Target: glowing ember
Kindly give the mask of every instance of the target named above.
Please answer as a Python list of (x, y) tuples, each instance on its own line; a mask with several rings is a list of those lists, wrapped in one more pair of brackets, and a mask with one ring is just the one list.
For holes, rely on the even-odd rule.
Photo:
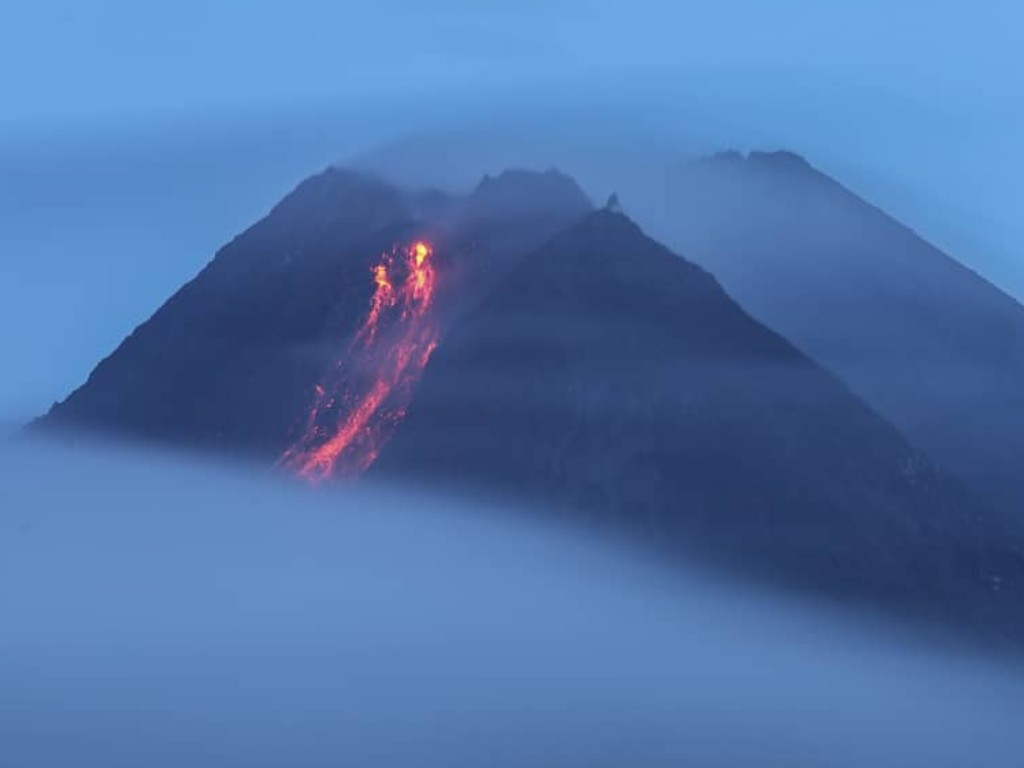
[(415, 260), (415, 266), (418, 267), (422, 266), (426, 258), (429, 254), (429, 247), (421, 241), (414, 244), (413, 249)]
[(431, 259), (433, 249), (421, 240), (406, 248), (385, 253), (371, 271), (375, 287), (367, 316), (351, 344), (314, 391), (314, 398), (303, 435), (285, 452), (278, 463), (317, 483), (336, 475), (351, 476), (368, 469), (403, 418), (415, 386), (437, 343), (438, 334), (430, 312), (435, 295), (436, 275)]

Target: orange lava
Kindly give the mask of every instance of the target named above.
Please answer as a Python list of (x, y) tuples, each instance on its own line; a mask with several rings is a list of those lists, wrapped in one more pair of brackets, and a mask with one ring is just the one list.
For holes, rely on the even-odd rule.
[(314, 398), (303, 435), (284, 452), (278, 463), (316, 484), (335, 476), (358, 476), (372, 464), (404, 416), (415, 387), (439, 339), (431, 313), (436, 291), (436, 274), (431, 258), (433, 251), (426, 242), (416, 241), (411, 246), (385, 253), (371, 271), (375, 287), (367, 316), (348, 348), (314, 389)]

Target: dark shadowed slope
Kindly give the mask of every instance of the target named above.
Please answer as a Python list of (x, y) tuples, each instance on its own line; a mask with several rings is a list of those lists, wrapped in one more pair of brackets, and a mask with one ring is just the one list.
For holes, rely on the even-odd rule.
[(274, 460), (301, 431), (315, 399), (315, 387), (327, 370), (338, 364), (366, 316), (375, 287), (372, 269), (384, 253), (414, 237), (428, 237), (435, 246), (438, 276), (438, 322), (445, 322), (473, 303), (473, 294), (499, 278), (516, 259), (592, 208), (574, 181), (559, 173), (508, 172), (484, 182), (466, 198), (452, 198), (439, 193), (410, 195), (368, 176), (333, 168), (304, 181), (262, 220), (220, 250), (205, 270), (183, 287), (93, 370), (87, 382), (39, 421), (43, 426), (84, 428)]
[(645, 201), (644, 210), (654, 232), (711, 270), (744, 307), (843, 378), (848, 385), (940, 464), (960, 474), (993, 503), (1010, 512), (1024, 513), (1024, 307), (880, 211), (790, 153), (727, 154), (693, 165), (673, 179), (662, 199)]
[(710, 275), (649, 239), (623, 215), (601, 210), (558, 236), (519, 265), (482, 306), (454, 327), (428, 367), (407, 420), (372, 471), (385, 475), (502, 490), (579, 509), (594, 518), (635, 525), (664, 542), (822, 591), (1001, 629), (1021, 637), (1021, 556), (1003, 527), (955, 481), (934, 470), (903, 438), (830, 375), (734, 304)]
[(357, 326), (359, 312), (370, 296), (372, 285), (364, 279), (376, 254), (389, 246), (388, 229), (411, 219), (408, 205), (398, 190), (361, 175), (330, 169), (302, 183), (259, 222), (224, 247), (197, 277), (180, 289), (91, 373), (86, 383), (48, 413), (45, 425), (84, 427), (161, 441), (270, 456), (278, 451), (306, 399), (309, 386), (328, 364), (327, 349), (320, 349), (315, 341), (344, 336)]

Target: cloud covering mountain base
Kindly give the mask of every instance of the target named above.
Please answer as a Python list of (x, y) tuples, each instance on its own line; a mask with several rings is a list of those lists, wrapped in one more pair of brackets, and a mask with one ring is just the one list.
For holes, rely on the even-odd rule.
[(475, 504), (381, 489), (321, 494), (232, 469), (213, 469), (155, 455), (23, 441), (0, 446), (0, 614), (0, 738), (6, 764), (29, 768), (75, 765), (219, 766), (592, 765), (922, 766), (1007, 765), (1024, 750), (1019, 723), (1024, 687), (1015, 671), (947, 655), (777, 599), (669, 572), (629, 551)]

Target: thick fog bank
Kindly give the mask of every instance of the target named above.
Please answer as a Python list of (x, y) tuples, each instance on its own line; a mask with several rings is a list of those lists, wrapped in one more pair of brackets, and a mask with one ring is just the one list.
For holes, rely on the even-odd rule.
[(901, 766), (1012, 765), (1024, 754), (1024, 687), (1015, 672), (908, 646), (784, 603), (670, 574), (630, 553), (556, 529), (516, 522), (492, 509), (387, 490), (313, 492), (268, 478), (95, 448), (20, 442), (0, 445), (0, 765), (33, 768), (64, 766), (461, 766), (500, 765)]

